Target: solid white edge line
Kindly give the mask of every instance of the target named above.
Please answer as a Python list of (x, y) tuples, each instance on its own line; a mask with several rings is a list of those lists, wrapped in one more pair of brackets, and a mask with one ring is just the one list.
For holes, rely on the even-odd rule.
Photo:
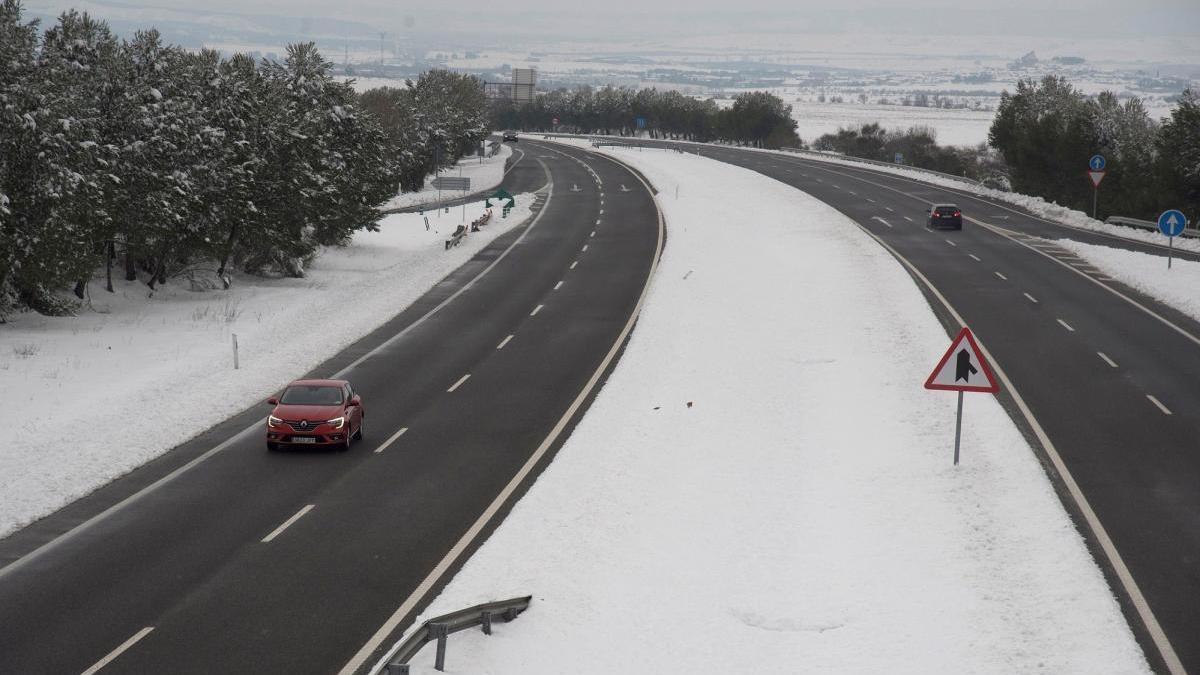
[(1066, 322), (1060, 318), (1055, 320), (1067, 330), (1071, 332), (1075, 332), (1074, 328)]
[(446, 393), (452, 393), (456, 390), (471, 377), (470, 373), (464, 375), (458, 380), (450, 387), (446, 391)]
[(269, 534), (260, 541), (267, 544), (273, 540), (289, 527), (314, 508), (316, 504), (308, 504), (303, 507), (295, 514), (285, 521)]
[(1154, 405), (1158, 407), (1163, 414), (1168, 415), (1174, 414), (1162, 403), (1158, 399), (1152, 395), (1147, 394), (1146, 396)]
[(1118, 368), (1118, 364), (1109, 357), (1103, 352), (1096, 352), (1110, 367), (1114, 368)]
[(545, 304), (539, 304), (532, 310), (529, 316), (535, 316), (543, 309), (544, 305)]
[[(654, 278), (663, 249), (665, 226), (663, 215), (653, 189), (639, 173), (624, 165), (653, 197), (658, 217), (658, 238), (642, 292), (623, 329), (602, 361), (559, 421), (514, 477), (420, 584), (340, 671), (338, 675), (352, 675), (411, 611), (455, 562), (538, 463), (594, 389), (628, 337), (642, 309)], [(369, 672), (378, 673), (391, 655), (394, 646)], [(620, 165), (620, 161), (605, 155), (600, 155)]]
[(997, 271), (993, 273), (1002, 280), (1003, 280), (1007, 281), (1008, 279), (1006, 276), (1001, 273)]
[[(224, 450), (242, 437), (260, 429), (266, 418), (251, 425), (166, 475), (22, 556), (0, 568), (0, 579), (40, 557), (50, 550), (71, 539), (142, 497), (154, 491), (218, 453)], [(486, 275), (518, 245), (538, 223), (547, 210), (553, 195), (553, 182), (550, 178), (550, 171), (542, 160), (535, 158), (542, 167), (548, 178), (546, 185), (547, 197), (541, 209), (526, 228), (496, 259), (462, 287), (401, 331), (333, 375), (330, 379), (338, 379), (372, 356), (384, 350), (433, 316)]]
[(408, 427), (402, 427), (373, 451), (373, 454), (377, 454), (381, 453), (397, 439), (408, 431)]
[(1023, 295), (1032, 302), (1036, 304), (1039, 302), (1037, 299), (1027, 292), (1023, 293)]
[(111, 652), (86, 670), (80, 675), (93, 675), (99, 671), (155, 629), (153, 626), (147, 626), (140, 630)]
[[(1179, 658), (1115, 545), (1052, 442), (997, 360), (976, 335), (979, 349), (992, 366), (994, 372), (1009, 393), (1042, 447), (1109, 563), (1166, 665), (1171, 675), (1187, 675)], [(918, 279), (925, 285), (961, 326), (966, 326), (965, 320), (925, 275), (895, 249), (865, 228), (860, 228), (896, 257)]]
[(513, 339), (514, 335), (511, 334), (506, 337), (498, 344), (496, 348), (497, 350), (502, 349)]

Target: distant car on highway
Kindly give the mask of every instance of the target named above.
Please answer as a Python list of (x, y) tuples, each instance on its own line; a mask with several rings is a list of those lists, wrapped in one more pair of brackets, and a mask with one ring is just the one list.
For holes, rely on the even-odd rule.
[(267, 422), (267, 449), (273, 451), (287, 447), (306, 446), (334, 447), (339, 450), (348, 450), (353, 440), (362, 438), (364, 410), (360, 396), (355, 394), (349, 382), (344, 380), (298, 380), (289, 384), (278, 397), (270, 397), (267, 402), (274, 406)]
[(931, 208), (929, 214), (929, 227), (935, 229), (962, 229), (962, 215), (961, 210), (957, 205), (951, 204), (934, 204)]
[(511, 130), (507, 130), (503, 132), (502, 139), (505, 142), (511, 141), (516, 143), (518, 140), (518, 135), (516, 131)]

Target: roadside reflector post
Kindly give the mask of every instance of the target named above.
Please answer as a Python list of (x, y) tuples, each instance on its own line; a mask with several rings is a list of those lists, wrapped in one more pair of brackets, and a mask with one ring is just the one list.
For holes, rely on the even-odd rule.
[(240, 368), (239, 367), (238, 342), (236, 333), (232, 333), (232, 342), (233, 356), (234, 366), (235, 370)]
[(482, 632), (486, 635), (492, 635), (492, 625), (491, 620), (492, 612), (488, 611), (484, 611), (481, 615), (481, 620)]
[(954, 391), (958, 393), (954, 446), (954, 465), (958, 466), (960, 458), (963, 405), (963, 393), (969, 392), (997, 393), (999, 388), (991, 369), (969, 328), (964, 326), (952, 342), (950, 347), (935, 367), (923, 386), (927, 389)]

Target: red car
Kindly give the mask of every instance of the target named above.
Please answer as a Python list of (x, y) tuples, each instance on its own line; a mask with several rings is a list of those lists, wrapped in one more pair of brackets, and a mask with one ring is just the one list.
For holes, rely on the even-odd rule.
[(364, 411), (361, 399), (353, 390), (349, 382), (342, 380), (297, 380), (288, 385), (280, 396), (269, 398), (267, 402), (275, 407), (267, 420), (267, 448), (272, 451), (291, 446), (333, 446), (340, 450), (348, 450), (353, 439), (361, 439)]

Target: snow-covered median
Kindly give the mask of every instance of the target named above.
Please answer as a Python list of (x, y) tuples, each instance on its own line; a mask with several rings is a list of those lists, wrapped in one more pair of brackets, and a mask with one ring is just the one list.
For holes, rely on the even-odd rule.
[[(92, 284), (94, 311), (85, 309), (75, 318), (47, 318), (26, 312), (0, 328), (0, 376), (5, 392), (0, 424), (8, 432), (0, 449), (0, 537), (134, 468), (270, 394), (394, 316), (493, 239), (529, 217), (533, 195), (518, 195), (513, 213), (501, 220), (498, 209), (492, 223), (447, 252), (442, 243), (461, 220), (462, 209), (429, 216), (430, 231), (416, 213), (387, 215), (378, 233), (358, 232), (349, 248), (324, 250), (303, 279), (266, 279), (239, 275), (229, 291), (191, 292), (186, 280), (172, 281), (149, 298), (145, 284), (120, 282), (115, 296)], [(233, 370), (231, 332), (238, 335), (241, 369)], [(466, 207), (468, 221), (483, 211), (481, 203)]]
[[(682, 185), (661, 195), (670, 233), (665, 254), (640, 320), (617, 368), (555, 460), (420, 619), (488, 600), (533, 594), (533, 605), (514, 624), (498, 624), (492, 637), (471, 631), (450, 638), (448, 673), (576, 673), (1144, 673), (1150, 671), (1109, 589), (1028, 445), (993, 396), (967, 396), (961, 466), (951, 465), (956, 396), (921, 388), (950, 339), (903, 268), (843, 215), (799, 191), (750, 171), (682, 153), (614, 150), (660, 186)], [(432, 672), (433, 646), (419, 654), (413, 672)]]
[(433, 180), (438, 177), (463, 177), (470, 178), (470, 188), (466, 194), (476, 194), (495, 188), (502, 182), (505, 174), (505, 165), (512, 152), (511, 146), (502, 145), (498, 153), (492, 157), (481, 158), (477, 156), (465, 157), (459, 160), (455, 166), (443, 170), (435, 176), (429, 176), (421, 190), (398, 194), (385, 204), (385, 209), (399, 209), (423, 205), (433, 205), (442, 200), (452, 200), (462, 196), (459, 192), (439, 190), (433, 186)]

